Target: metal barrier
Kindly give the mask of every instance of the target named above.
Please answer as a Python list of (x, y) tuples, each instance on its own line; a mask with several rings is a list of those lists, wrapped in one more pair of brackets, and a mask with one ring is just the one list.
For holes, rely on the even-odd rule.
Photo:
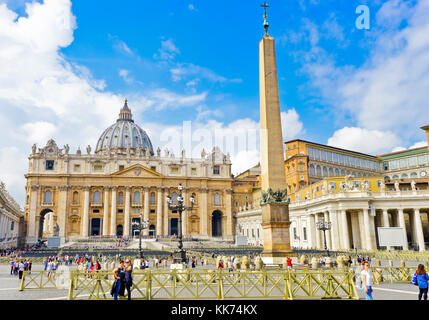
[[(248, 299), (279, 298), (285, 299), (302, 298), (338, 298), (359, 299), (353, 280), (353, 273), (327, 270), (315, 272), (297, 272), (289, 270), (236, 271), (230, 272), (220, 270), (200, 270), (186, 269), (182, 270), (173, 270), (133, 272), (133, 285), (131, 289), (133, 299), (216, 299), (220, 300), (227, 299), (239, 299), (244, 298)], [(110, 296), (110, 292), (113, 282), (113, 277), (111, 273), (99, 273), (91, 274), (74, 272), (72, 276), (68, 296), (69, 300), (80, 299), (106, 299)]]
[(46, 271), (24, 271), (22, 277), (19, 290), (22, 291), (25, 289), (57, 289), (57, 284), (56, 282), (58, 278), (62, 276), (62, 272)]

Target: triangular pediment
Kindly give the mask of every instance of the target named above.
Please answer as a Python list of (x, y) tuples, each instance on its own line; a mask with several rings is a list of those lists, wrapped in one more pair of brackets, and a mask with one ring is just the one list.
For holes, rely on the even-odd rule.
[(116, 172), (112, 174), (112, 176), (116, 176), (135, 177), (163, 177), (163, 175), (144, 166), (140, 164), (136, 164)]

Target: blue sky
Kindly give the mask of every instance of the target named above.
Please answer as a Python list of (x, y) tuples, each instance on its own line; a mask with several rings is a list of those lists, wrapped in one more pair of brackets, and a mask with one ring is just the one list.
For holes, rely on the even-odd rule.
[[(27, 167), (27, 157), (34, 142), (41, 148), (51, 136), (61, 146), (68, 143), (73, 151), (90, 143), (93, 147), (103, 130), (116, 119), (124, 98), (128, 98), (136, 122), (148, 131), (155, 146), (173, 148), (177, 154), (182, 146), (167, 136), (180, 132), (183, 121), (192, 121), (193, 130), (231, 129), (234, 136), (240, 136), (239, 128), (249, 132), (258, 128), (259, 114), (258, 44), (263, 34), (261, 1), (178, 1), (48, 0), (42, 1), (0, 0), (0, 62), (0, 69), (5, 70), (0, 77), (0, 124), (7, 134), (0, 144), (0, 176), (19, 200), (23, 199), (24, 174)], [(429, 84), (429, 7), (427, 1), (381, 0), (306, 0), (286, 1), (274, 0), (269, 2), (268, 17), (271, 36), (275, 38), (284, 139), (299, 138), (367, 153), (378, 154), (425, 144), (425, 135), (418, 127), (429, 123), (426, 91)], [(259, 145), (248, 141), (246, 148), (230, 150), (234, 172), (240, 172), (259, 161)], [(356, 26), (356, 6), (367, 4), (370, 10), (370, 30), (359, 30)], [(203, 147), (209, 149), (213, 146), (206, 142), (192, 144), (193, 156)]]

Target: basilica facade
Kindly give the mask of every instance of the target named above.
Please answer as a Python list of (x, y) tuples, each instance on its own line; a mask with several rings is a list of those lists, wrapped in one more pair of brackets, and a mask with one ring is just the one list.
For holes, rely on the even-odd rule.
[(184, 236), (219, 237), (230, 241), (233, 237), (233, 179), (231, 173), (231, 162), (229, 156), (224, 154), (216, 146), (210, 153), (202, 149), (201, 158), (187, 158), (184, 149), (179, 157), (166, 150), (154, 149), (149, 136), (134, 121), (126, 100), (117, 120), (102, 133), (93, 152), (91, 146), (87, 146), (85, 155), (79, 148), (75, 154), (70, 154), (68, 144), (61, 149), (52, 138), (42, 149), (33, 144), (32, 152), (29, 157), (29, 168), (25, 177), (27, 181), (26, 185), (25, 214), (27, 243), (31, 243), (50, 236), (58, 236), (66, 240), (70, 240), (95, 236), (118, 236), (131, 237), (139, 234), (135, 225), (141, 221), (148, 221), (148, 228), (143, 231), (143, 235), (163, 237), (177, 235), (179, 228), (179, 212), (168, 209), (167, 196), (171, 197), (173, 204), (177, 201), (179, 183), (183, 186), (183, 195), (186, 205), (190, 206), (190, 196), (195, 198), (194, 208), (182, 214), (182, 231)]

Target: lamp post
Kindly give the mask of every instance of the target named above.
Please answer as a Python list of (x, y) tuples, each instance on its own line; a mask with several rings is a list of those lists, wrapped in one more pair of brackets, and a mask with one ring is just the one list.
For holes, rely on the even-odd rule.
[(183, 188), (181, 183), (179, 183), (178, 189), (180, 194), (177, 196), (177, 200), (174, 204), (170, 196), (167, 196), (168, 210), (177, 210), (179, 214), (178, 230), (179, 236), (178, 250), (174, 254), (173, 264), (181, 264), (186, 263), (186, 252), (183, 248), (182, 233), (182, 212), (188, 210), (192, 210), (194, 205), (195, 199), (191, 194), (190, 200), (191, 206), (185, 206), (185, 200), (182, 195)]
[(148, 225), (149, 225), (149, 221), (147, 220), (143, 220), (142, 214), (140, 214), (140, 220), (139, 222), (135, 221), (132, 222), (132, 224), (135, 228), (135, 229), (139, 230), (139, 254), (141, 259), (143, 258), (143, 254), (141, 244), (142, 232), (145, 228), (146, 230)]
[(317, 230), (321, 230), (323, 231), (324, 239), (324, 244), (325, 250), (327, 251), (327, 255), (329, 258), (329, 251), (327, 247), (326, 232), (327, 230), (328, 232), (331, 228), (332, 223), (324, 220), (324, 217), (323, 217), (318, 221), (316, 222), (316, 226)]

